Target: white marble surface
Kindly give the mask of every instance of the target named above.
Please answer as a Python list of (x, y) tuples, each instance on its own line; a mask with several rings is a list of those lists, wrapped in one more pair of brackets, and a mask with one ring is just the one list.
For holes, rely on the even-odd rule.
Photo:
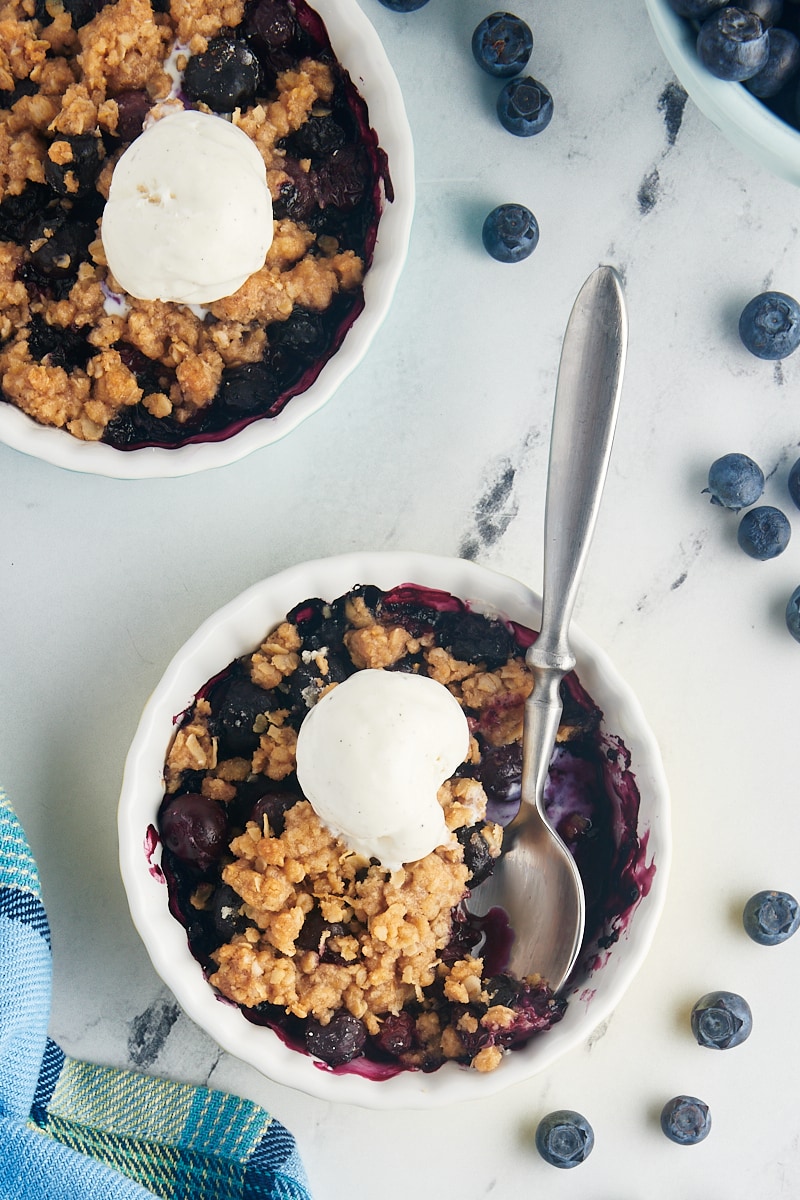
[[(800, 1195), (796, 1084), (800, 1068), (796, 1007), (800, 938), (774, 949), (758, 948), (740, 930), (738, 913), (750, 892), (772, 886), (800, 893), (797, 708), (800, 650), (782, 626), (785, 600), (800, 580), (800, 532), (782, 557), (764, 565), (745, 558), (735, 544), (735, 520), (700, 495), (711, 459), (732, 449), (751, 453), (769, 475), (766, 500), (791, 509), (785, 478), (800, 449), (796, 401), (800, 356), (777, 367), (750, 358), (737, 342), (737, 312), (765, 285), (799, 293), (798, 192), (734, 152), (690, 102), (670, 128), (664, 96), (677, 97), (640, 0), (600, 6), (577, 0), (515, 6), (536, 30), (533, 70), (555, 94), (555, 118), (541, 138), (516, 140), (497, 126), (490, 106), (495, 87), (470, 61), (470, 32), (490, 7), (481, 0), (437, 0), (406, 18), (360, 0), (378, 28), (403, 86), (417, 146), (418, 207), (408, 264), (390, 315), (367, 359), (329, 405), (283, 442), (229, 468), (186, 479), (131, 484), (69, 474), (0, 446), (2, 613), (0, 624), (0, 778), (21, 815), (39, 861), (54, 938), (52, 1033), (72, 1054), (235, 1090), (270, 1107), (298, 1137), (316, 1200), (535, 1194), (591, 1200), (689, 1200)], [(674, 805), (674, 869), (666, 910), (647, 964), (605, 1028), (544, 1074), (489, 1100), (432, 1113), (373, 1113), (313, 1100), (273, 1084), (225, 1055), (176, 1010), (132, 929), (116, 865), (115, 811), (122, 763), (141, 709), (168, 658), (205, 616), (256, 579), (301, 559), (362, 548), (465, 554), (539, 586), (547, 438), (561, 335), (575, 293), (598, 261), (616, 264), (625, 279), (632, 335), (621, 417), (606, 497), (576, 616), (637, 691), (662, 746)], [(694, 999), (714, 987), (739, 991), (751, 1001), (756, 1026), (748, 1043), (725, 1054), (699, 1049), (688, 1032), (687, 1013)], [(507, 199), (528, 203), (542, 224), (540, 248), (523, 266), (496, 265), (481, 250), (478, 230), (486, 210)], [(532, 1141), (536, 1121), (555, 1106), (579, 1109), (594, 1123), (597, 1148), (578, 1172), (558, 1172), (539, 1160)], [(701, 1147), (668, 1144), (656, 1122), (663, 1101), (681, 1091), (709, 1102), (715, 1127)]]

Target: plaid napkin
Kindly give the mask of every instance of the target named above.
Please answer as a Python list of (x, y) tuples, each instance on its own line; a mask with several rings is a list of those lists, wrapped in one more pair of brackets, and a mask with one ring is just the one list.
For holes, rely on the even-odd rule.
[(253, 1103), (219, 1092), (69, 1059), (47, 1035), (51, 986), (51, 958), (48, 921), (42, 904), (38, 872), (23, 831), (5, 794), (0, 788), (0, 1200), (230, 1200), (310, 1200), (305, 1174), (293, 1136), (271, 1115)]

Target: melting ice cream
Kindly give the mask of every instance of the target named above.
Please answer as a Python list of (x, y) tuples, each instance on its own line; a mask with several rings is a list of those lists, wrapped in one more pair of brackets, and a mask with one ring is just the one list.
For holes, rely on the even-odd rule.
[(451, 839), (436, 791), (467, 756), (470, 730), (459, 703), (444, 686), (428, 677), (376, 669), (359, 671), (324, 695), (311, 710), (300, 727), (297, 746), (297, 773), (300, 786), (322, 822), (356, 852), (376, 858), (389, 870), (417, 860)]
[(200, 111), (182, 110), (159, 119), (134, 140), (115, 165), (102, 223), (102, 239), (110, 271), (125, 291), (137, 298), (203, 305), (232, 294), (263, 264), (273, 236), (272, 204), (263, 160), (255, 144), (242, 130), (225, 119)]

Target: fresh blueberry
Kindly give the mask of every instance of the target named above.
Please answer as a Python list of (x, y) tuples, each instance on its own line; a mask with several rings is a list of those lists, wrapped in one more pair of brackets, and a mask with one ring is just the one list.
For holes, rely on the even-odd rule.
[(796, 507), (800, 508), (800, 458), (793, 465), (789, 473), (788, 480), (788, 487), (789, 493)]
[(740, 995), (726, 991), (716, 991), (707, 994), (697, 1001), (691, 1012), (691, 1025), (692, 1031), (699, 1045), (707, 1048), (726, 1049), (739, 1045), (748, 1038), (752, 1030), (752, 1015), (749, 1005)]
[(800, 41), (795, 34), (782, 28), (770, 29), (769, 55), (765, 66), (755, 75), (745, 82), (746, 88), (759, 99), (767, 99), (775, 96), (800, 72)]
[(800, 642), (800, 586), (793, 592), (787, 604), (785, 617), (787, 627), (791, 635), (796, 641)]
[(742, 517), (737, 533), (737, 537), (740, 548), (751, 557), (761, 561), (765, 561), (776, 557), (784, 551), (790, 539), (791, 533), (790, 523), (782, 511), (772, 506), (764, 505), (750, 510)]
[(520, 204), (509, 203), (498, 206), (487, 215), (482, 228), (482, 239), (484, 247), (493, 258), (502, 263), (516, 263), (528, 258), (538, 244), (539, 236), (539, 228), (535, 217), (528, 208)]
[(800, 906), (793, 896), (783, 891), (768, 890), (756, 893), (747, 902), (743, 911), (743, 924), (746, 932), (753, 940), (762, 945), (773, 946), (784, 942), (800, 928)]
[(747, 0), (741, 6), (759, 17), (765, 26), (771, 28), (780, 21), (784, 10), (784, 0)]
[(472, 38), (472, 49), (475, 60), (486, 72), (495, 77), (509, 77), (519, 74), (526, 65), (532, 52), (533, 42), (531, 29), (525, 21), (508, 12), (495, 12), (485, 18), (475, 29)]
[(725, 6), (726, 0), (669, 0), (670, 6), (679, 16), (693, 20), (703, 20), (709, 16), (716, 10)]
[(403, 13), (414, 11), (424, 6), (429, 0), (379, 0), (383, 5), (392, 11)]
[(509, 81), (502, 89), (497, 100), (497, 113), (502, 126), (516, 136), (525, 137), (541, 133), (549, 124), (553, 115), (553, 98), (545, 86), (530, 76), (524, 76)]
[(739, 320), (739, 335), (746, 349), (759, 358), (770, 360), (783, 359), (793, 352), (800, 343), (800, 306), (794, 298), (782, 292), (770, 291), (759, 294), (750, 300), (743, 310)]
[(710, 495), (711, 503), (736, 511), (754, 504), (760, 497), (764, 491), (765, 478), (762, 469), (748, 456), (740, 453), (729, 453), (714, 461), (709, 469), (708, 476), (708, 488), (704, 491)]
[(662, 1131), (673, 1142), (683, 1145), (694, 1145), (705, 1139), (711, 1128), (711, 1115), (707, 1105), (695, 1097), (684, 1095), (679, 1095), (666, 1102), (662, 1110), (660, 1119)]
[(726, 7), (716, 11), (702, 23), (697, 40), (697, 54), (702, 63), (714, 76), (727, 81), (744, 81), (763, 69), (767, 61), (769, 50), (769, 33), (758, 16), (744, 9), (733, 7)]
[(594, 1133), (590, 1124), (581, 1114), (571, 1110), (556, 1110), (543, 1117), (536, 1130), (535, 1139), (536, 1146), (543, 1159), (550, 1164), (559, 1168), (568, 1169), (580, 1164), (588, 1157), (594, 1145)]

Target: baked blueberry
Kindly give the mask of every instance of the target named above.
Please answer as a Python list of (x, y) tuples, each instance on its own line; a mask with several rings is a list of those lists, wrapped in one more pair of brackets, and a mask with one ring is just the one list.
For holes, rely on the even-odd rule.
[(530, 256), (538, 244), (539, 236), (539, 228), (536, 218), (526, 206), (514, 203), (499, 205), (489, 213), (485, 219), (482, 230), (482, 238), (483, 244), (488, 253), (499, 262), (508, 263), (515, 263), (523, 260)]
[(752, 1031), (752, 1013), (745, 999), (738, 994), (726, 991), (715, 991), (705, 995), (694, 1004), (691, 1014), (691, 1027), (698, 1044), (706, 1048), (726, 1049), (739, 1045), (747, 1039)]
[(436, 644), (443, 647), (458, 661), (474, 664), (482, 663), (490, 670), (503, 664), (514, 652), (513, 637), (503, 622), (497, 619), (491, 619), (478, 612), (444, 613), (440, 616), (436, 632)]
[(495, 12), (484, 18), (474, 30), (471, 44), (474, 58), (480, 67), (493, 77), (509, 77), (519, 74), (526, 66), (532, 52), (533, 40), (531, 29), (525, 21), (508, 12)]
[(142, 132), (144, 121), (151, 106), (151, 101), (147, 92), (142, 89), (128, 89), (117, 94), (114, 98), (118, 107), (118, 117), (116, 131), (117, 136), (126, 142), (131, 141)]
[(773, 946), (784, 942), (800, 928), (800, 906), (795, 898), (785, 891), (768, 890), (757, 893), (749, 898), (743, 910), (743, 926), (749, 937), (761, 945)]
[(681, 1145), (694, 1145), (705, 1139), (711, 1128), (711, 1116), (708, 1106), (702, 1101), (689, 1095), (679, 1095), (666, 1102), (661, 1113), (660, 1120), (662, 1131), (672, 1141)]
[(219, 404), (233, 416), (242, 416), (263, 410), (267, 402), (277, 394), (273, 373), (265, 363), (259, 361), (224, 370), (216, 398)]
[(297, 159), (307, 158), (315, 162), (330, 157), (344, 146), (347, 140), (347, 134), (342, 126), (330, 112), (316, 115), (312, 112), (308, 119), (290, 138), (286, 139), (286, 150)]
[(754, 460), (742, 453), (729, 453), (715, 460), (709, 469), (708, 476), (708, 488), (704, 490), (710, 495), (711, 503), (736, 511), (754, 504), (762, 495), (765, 482), (764, 473)]
[(544, 85), (530, 76), (515, 77), (503, 87), (497, 99), (497, 113), (502, 126), (516, 136), (526, 137), (541, 133), (549, 124), (553, 115), (554, 108), (552, 95)]
[(91, 225), (71, 219), (66, 211), (61, 210), (54, 214), (42, 217), (30, 232), (30, 264), (37, 276), (46, 281), (76, 277), (81, 262), (88, 258), (90, 245), (96, 236), (96, 229)]
[(338, 1066), (351, 1061), (362, 1054), (367, 1038), (366, 1028), (361, 1021), (345, 1010), (338, 1010), (326, 1026), (314, 1019), (309, 1019), (306, 1026), (305, 1039), (306, 1047), (310, 1054), (331, 1066)]
[(161, 833), (165, 846), (181, 860), (205, 872), (220, 858), (227, 845), (227, 819), (219, 803), (201, 794), (188, 793), (176, 796), (168, 805), (161, 815)]
[(247, 918), (240, 912), (243, 902), (241, 897), (229, 885), (222, 883), (215, 889), (211, 901), (211, 913), (214, 927), (220, 938), (227, 942), (246, 928), (248, 923)]
[(764, 505), (751, 509), (745, 513), (740, 522), (737, 533), (738, 544), (750, 557), (763, 561), (777, 557), (786, 549), (791, 535), (791, 526), (785, 514), (774, 506)]
[(543, 1159), (551, 1165), (564, 1169), (572, 1168), (586, 1160), (594, 1145), (594, 1134), (591, 1126), (584, 1116), (572, 1110), (555, 1110), (544, 1117), (537, 1127), (535, 1137), (536, 1146)]
[(388, 1013), (383, 1020), (379, 1032), (371, 1039), (378, 1050), (393, 1058), (398, 1058), (411, 1052), (417, 1047), (416, 1023), (410, 1011), (404, 1010), (397, 1014)]
[(219, 36), (209, 40), (207, 50), (189, 58), (183, 77), (183, 87), (187, 95), (196, 102), (203, 102), (216, 112), (232, 112), (237, 108), (243, 108), (252, 101), (256, 94), (260, 79), (260, 69), (257, 57), (246, 42), (231, 37)]
[(221, 753), (236, 757), (251, 755), (258, 745), (260, 733), (253, 728), (267, 712), (280, 706), (274, 694), (260, 687), (245, 677), (233, 677), (223, 682), (214, 692), (212, 700), (213, 730), (219, 740)]
[(364, 156), (360, 148), (350, 145), (345, 145), (318, 164), (311, 172), (312, 185), (317, 202), (321, 208), (333, 207), (347, 211), (355, 208), (363, 198), (366, 190), (367, 166)]
[(295, 20), (286, 5), (275, 0), (259, 0), (250, 11), (247, 22), (248, 32), (252, 34), (266, 47), (273, 50), (283, 48), (291, 42), (296, 30)]
[(746, 9), (734, 7), (726, 7), (716, 11), (703, 22), (697, 37), (697, 53), (702, 64), (715, 76), (726, 81), (743, 81), (755, 75), (765, 67), (769, 51), (769, 32), (759, 17)]
[(760, 358), (770, 360), (783, 359), (795, 351), (800, 343), (800, 305), (793, 297), (778, 291), (767, 291), (751, 299), (742, 311), (739, 320), (739, 332), (742, 343), (751, 353)]
[[(58, 161), (46, 155), (44, 161), (45, 180), (57, 195), (74, 200), (84, 196), (93, 190), (105, 158), (104, 144), (100, 137), (89, 133), (74, 135), (60, 135), (54, 139), (51, 148)], [(67, 143), (69, 150), (62, 155), (60, 149), (62, 143)]]
[(464, 862), (469, 871), (468, 883), (472, 887), (476, 887), (491, 875), (495, 864), (495, 860), (490, 853), (489, 846), (482, 832), (482, 826), (478, 825), (464, 827), (457, 830), (457, 838), (463, 848), (464, 856)]
[(76, 367), (83, 369), (89, 360), (97, 351), (88, 344), (82, 331), (76, 329), (48, 324), (38, 313), (32, 313), (28, 333), (28, 346), (31, 357), (36, 361), (52, 367), (61, 367), (68, 371)]
[(53, 199), (51, 190), (44, 184), (29, 182), (22, 192), (17, 195), (5, 195), (0, 205), (0, 239), (19, 243), (23, 243), (29, 240), (29, 231), (41, 216), (49, 201)]

